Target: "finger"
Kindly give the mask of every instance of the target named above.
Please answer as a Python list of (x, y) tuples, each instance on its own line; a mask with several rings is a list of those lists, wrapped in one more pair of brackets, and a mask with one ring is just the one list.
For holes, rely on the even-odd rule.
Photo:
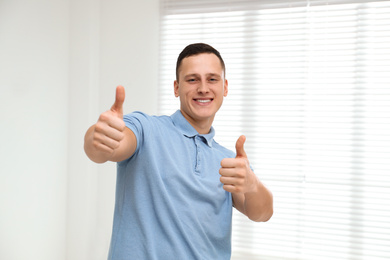
[(117, 113), (118, 115), (118, 117), (122, 118), (123, 116), (123, 105), (125, 98), (125, 90), (123, 86), (118, 86), (116, 89), (116, 95), (115, 102), (111, 108), (112, 111)]
[(100, 143), (97, 143), (93, 145), (97, 148), (96, 149), (105, 153), (110, 154), (113, 152), (113, 149), (109, 147), (104, 144)]
[(232, 185), (223, 185), (223, 189), (226, 191), (231, 193), (235, 193), (239, 191), (239, 190), (236, 186)]
[(118, 118), (118, 114), (117, 113), (110, 110), (101, 114), (98, 120), (98, 125), (101, 123), (107, 125), (120, 131), (123, 131), (126, 125), (125, 124), (123, 120), (123, 118)]
[(235, 158), (225, 158), (221, 160), (221, 167), (224, 168), (232, 168), (236, 167), (236, 163)]
[(246, 140), (246, 137), (243, 135), (241, 135), (238, 139), (236, 143), (236, 158), (247, 158), (246, 152), (245, 152), (244, 148), (244, 144)]
[(224, 158), (221, 162), (221, 167), (224, 168), (242, 168), (247, 166), (247, 158), (239, 158), (235, 157), (237, 158)]
[(126, 126), (126, 125), (123, 120), (122, 118), (118, 118), (114, 117), (110, 119), (107, 123), (110, 127), (121, 132), (123, 132)]
[(118, 129), (114, 128), (107, 124), (98, 122), (95, 126), (95, 131), (96, 135), (95, 138), (98, 139), (102, 139), (102, 135), (103, 136), (107, 137), (116, 141), (119, 141), (123, 139), (124, 138), (124, 134), (122, 129)]
[(103, 138), (99, 140), (95, 140), (96, 143), (94, 144), (96, 148), (106, 152), (112, 152), (117, 148), (118, 148), (120, 143), (118, 141), (111, 139), (107, 137), (103, 137)]
[(95, 133), (94, 136), (93, 144), (96, 149), (107, 153), (112, 153), (114, 150), (119, 144), (119, 142), (109, 138), (108, 137), (104, 135), (99, 133)]
[(221, 176), (228, 177), (234, 177), (238, 176), (237, 174), (237, 170), (234, 168), (220, 168), (219, 173)]
[(226, 177), (222, 176), (221, 178), (220, 176), (220, 182), (224, 184), (225, 185), (233, 185), (235, 186), (242, 185), (242, 180), (238, 179), (239, 178), (230, 177)]

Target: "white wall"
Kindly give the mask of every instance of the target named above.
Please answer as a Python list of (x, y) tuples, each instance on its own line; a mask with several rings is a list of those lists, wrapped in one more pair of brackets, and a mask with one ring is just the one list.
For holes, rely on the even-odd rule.
[(126, 87), (126, 97), (124, 107), (125, 113), (135, 110), (141, 110), (154, 115), (157, 111), (158, 63), (158, 52), (159, 44), (158, 39), (159, 13), (158, 0), (129, 1), (123, 0), (103, 0), (99, 2), (88, 0), (71, 0), (71, 25), (70, 94), (69, 141), (68, 210), (68, 228), (67, 232), (68, 252), (68, 259), (106, 259), (111, 234), (115, 185), (115, 163), (96, 165), (87, 159), (82, 148), (84, 134), (88, 126), (95, 123), (100, 113), (110, 108), (114, 101), (116, 86), (120, 84)]
[(153, 114), (157, 112), (158, 62), (158, 31), (159, 15), (158, 0), (129, 1), (125, 0), (55, 0), (0, 0), (0, 116), (1, 120), (0, 137), (0, 259), (30, 259), (49, 260), (106, 259), (111, 231), (115, 185), (115, 164), (96, 165), (88, 160), (83, 151), (83, 137), (87, 127), (96, 121), (98, 114), (109, 108), (113, 102), (115, 85), (122, 84), (126, 89), (125, 111), (141, 110)]
[(64, 259), (65, 252), (66, 208), (64, 207), (66, 200), (67, 165), (68, 85), (69, 22), (67, 0), (51, 1), (1, 0), (0, 5), (0, 110), (1, 129), (0, 154), (0, 259)]

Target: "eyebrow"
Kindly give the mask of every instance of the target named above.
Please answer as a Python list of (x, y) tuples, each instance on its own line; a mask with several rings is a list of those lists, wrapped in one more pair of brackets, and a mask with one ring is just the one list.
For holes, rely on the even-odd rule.
[[(208, 77), (215, 77), (222, 78), (222, 76), (216, 73), (209, 73), (205, 75)], [(184, 78), (193, 77), (200, 77), (200, 75), (195, 73), (191, 74), (189, 74), (184, 76)]]
[(222, 78), (221, 75), (214, 73), (210, 73), (205, 75), (209, 76), (207, 77), (212, 76), (210, 77), (215, 77)]
[(189, 74), (184, 76), (184, 78), (194, 77), (198, 77), (201, 75), (197, 74), (193, 73), (194, 74)]

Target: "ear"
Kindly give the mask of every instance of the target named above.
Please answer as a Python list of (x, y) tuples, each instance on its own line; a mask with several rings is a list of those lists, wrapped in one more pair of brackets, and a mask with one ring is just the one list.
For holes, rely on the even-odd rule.
[(174, 91), (175, 97), (179, 97), (179, 84), (177, 80), (175, 80), (174, 83)]
[(225, 79), (224, 90), (224, 97), (226, 97), (228, 93), (228, 81), (229, 80)]

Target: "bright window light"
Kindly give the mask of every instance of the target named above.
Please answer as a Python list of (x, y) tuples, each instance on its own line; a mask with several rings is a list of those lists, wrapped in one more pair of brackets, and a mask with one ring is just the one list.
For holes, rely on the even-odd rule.
[(173, 94), (173, 85), (177, 55), (186, 45), (197, 42), (208, 43), (220, 51), (225, 60), (229, 85), (229, 93), (214, 123), (217, 141), (233, 150), (238, 136), (244, 133), (247, 137), (246, 150), (255, 173), (274, 193), (274, 216), (268, 223), (253, 223), (240, 213), (235, 212), (233, 220), (233, 260), (272, 259), (328, 260), (333, 259), (390, 259), (390, 1), (335, 0), (289, 1), (230, 0), (161, 0), (160, 96), (159, 114), (171, 114), (180, 107), (178, 101)]

